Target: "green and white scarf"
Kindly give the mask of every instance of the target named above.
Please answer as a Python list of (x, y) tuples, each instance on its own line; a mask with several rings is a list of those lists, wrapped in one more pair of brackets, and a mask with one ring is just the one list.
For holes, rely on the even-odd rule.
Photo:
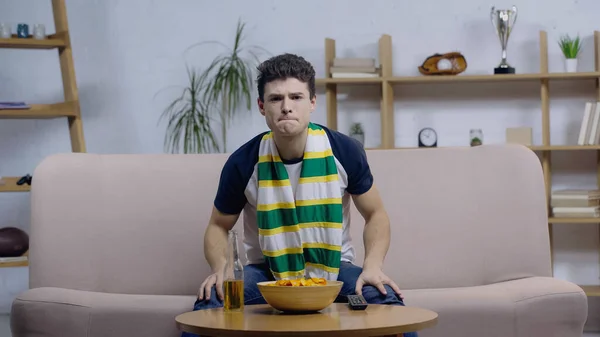
[(327, 134), (320, 126), (309, 122), (307, 140), (298, 184), (294, 195), (287, 171), (279, 155), (271, 131), (262, 137), (259, 150), (258, 173), (257, 222), (259, 230), (259, 241), (265, 259), (275, 279), (315, 278), (319, 277), (331, 280), (337, 280), (341, 258), (343, 212), (342, 207), (342, 199), (336, 163)]

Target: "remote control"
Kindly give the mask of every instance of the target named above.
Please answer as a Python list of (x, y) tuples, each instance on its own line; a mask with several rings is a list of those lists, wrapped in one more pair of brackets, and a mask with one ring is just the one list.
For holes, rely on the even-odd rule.
[(367, 308), (368, 304), (362, 295), (348, 295), (348, 303), (351, 310), (364, 310)]

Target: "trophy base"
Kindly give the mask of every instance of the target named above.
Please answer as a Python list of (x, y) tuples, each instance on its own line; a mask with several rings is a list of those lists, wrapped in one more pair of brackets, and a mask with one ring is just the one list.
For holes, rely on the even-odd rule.
[(494, 74), (515, 74), (516, 71), (514, 67), (506, 66), (502, 67), (498, 67), (494, 68)]

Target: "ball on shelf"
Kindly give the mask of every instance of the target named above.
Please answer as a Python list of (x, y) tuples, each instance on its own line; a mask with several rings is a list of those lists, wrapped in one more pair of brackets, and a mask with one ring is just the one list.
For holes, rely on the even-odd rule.
[(446, 59), (440, 59), (437, 64), (438, 69), (441, 70), (448, 70), (452, 69), (452, 63), (450, 60)]

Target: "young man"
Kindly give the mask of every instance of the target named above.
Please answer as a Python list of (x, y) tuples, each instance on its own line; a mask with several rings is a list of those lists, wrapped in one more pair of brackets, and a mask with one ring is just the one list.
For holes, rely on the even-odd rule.
[[(368, 303), (377, 304), (403, 305), (400, 289), (381, 269), (390, 243), (390, 226), (388, 217), (374, 183), (365, 152), (361, 144), (346, 135), (309, 122), (316, 105), (315, 86), (315, 72), (310, 63), (297, 55), (283, 54), (270, 59), (259, 65), (258, 86), (258, 107), (270, 131), (259, 134), (231, 154), (223, 168), (213, 210), (204, 238), (205, 257), (214, 272), (201, 283), (194, 310), (221, 307), (223, 298), (223, 271), (226, 261), (228, 233), (243, 212), (244, 242), (248, 263), (244, 268), (244, 296), (246, 304), (265, 303), (255, 283), (277, 279), (310, 276), (343, 281), (343, 287), (335, 302), (346, 302), (349, 294), (362, 294)], [(350, 241), (349, 222), (350, 198), (366, 221), (364, 229), (365, 260), (362, 268), (353, 264), (354, 251)], [(184, 332), (183, 336), (195, 336)]]

